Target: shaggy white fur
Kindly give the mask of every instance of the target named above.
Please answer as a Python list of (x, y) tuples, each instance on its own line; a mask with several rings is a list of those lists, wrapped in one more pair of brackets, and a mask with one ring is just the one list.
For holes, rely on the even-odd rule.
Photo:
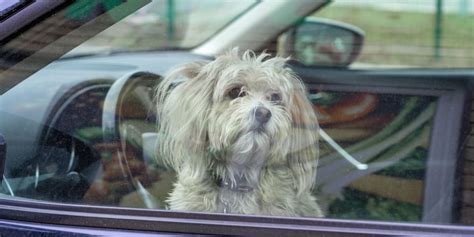
[(321, 217), (322, 213), (311, 191), (315, 182), (317, 161), (319, 155), (317, 118), (307, 97), (304, 85), (291, 69), (285, 67), (286, 59), (278, 57), (269, 58), (269, 54), (263, 53), (257, 56), (251, 51), (246, 51), (241, 57), (236, 48), (210, 62), (196, 62), (183, 65), (172, 70), (160, 84), (157, 93), (158, 124), (160, 136), (157, 152), (158, 156), (177, 172), (177, 180), (173, 191), (167, 201), (171, 210), (201, 211), (288, 216), (312, 216)]

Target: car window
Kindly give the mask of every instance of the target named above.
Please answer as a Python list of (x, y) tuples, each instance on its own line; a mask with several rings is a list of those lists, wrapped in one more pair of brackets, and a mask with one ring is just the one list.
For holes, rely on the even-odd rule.
[(428, 68), (472, 68), (474, 64), (474, 51), (472, 42), (474, 38), (474, 24), (472, 20), (473, 4), (469, 1), (425, 1), (421, 2), (401, 1), (362, 1), (340, 0), (332, 3), (330, 7), (325, 8), (313, 15), (317, 17), (326, 18), (355, 25), (365, 31), (365, 44), (360, 56), (352, 66), (356, 68), (392, 67), (399, 68), (415, 67)]
[[(459, 2), (459, 8), (443, 5), (438, 9), (443, 22), (437, 26), (436, 0), (425, 4), (413, 4), (403, 1), (307, 1), (206, 1), (153, 1), (121, 20), (105, 2), (98, 7), (77, 9), (77, 4), (64, 10), (72, 20), (82, 20), (100, 10), (108, 13), (88, 24), (118, 21), (86, 41), (80, 28), (66, 36), (83, 37), (73, 50), (64, 50), (63, 56), (27, 77), (0, 96), (0, 162), (1, 178), (0, 199), (37, 201), (98, 210), (129, 211), (131, 216), (159, 216), (180, 219), (180, 213), (204, 221), (237, 217), (246, 222), (272, 222), (267, 216), (296, 225), (318, 221), (377, 221), (391, 227), (403, 223), (457, 225), (472, 225), (473, 205), (472, 193), (471, 94), (474, 40), (471, 21), (466, 20), (474, 14), (468, 3)], [(66, 42), (59, 40), (24, 62), (28, 67), (52, 50), (60, 51)], [(263, 25), (276, 28), (259, 34), (246, 35), (247, 30)], [(256, 42), (257, 48), (239, 48), (239, 39)], [(208, 45), (217, 39), (228, 46)]]
[[(119, 22), (83, 44), (67, 55), (94, 53), (103, 51), (144, 50), (156, 50), (170, 48), (191, 48), (200, 44), (256, 4), (259, 1), (253, 0), (245, 0), (238, 4), (228, 1), (216, 2), (210, 1), (206, 2), (198, 1), (153, 1), (138, 11)], [(211, 18), (205, 17), (212, 12), (214, 16)]]

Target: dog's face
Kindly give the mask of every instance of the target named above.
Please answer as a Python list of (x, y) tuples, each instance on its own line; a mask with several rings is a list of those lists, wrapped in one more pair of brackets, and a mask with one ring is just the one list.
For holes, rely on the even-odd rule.
[(294, 89), (291, 73), (282, 67), (283, 59), (271, 59), (264, 62), (243, 58), (231, 57), (226, 60), (217, 60), (207, 65), (205, 70), (214, 70), (218, 67), (221, 72), (216, 79), (216, 83), (212, 98), (212, 105), (210, 109), (208, 135), (210, 149), (216, 151), (225, 151), (229, 153), (224, 157), (233, 161), (240, 164), (245, 164), (257, 162), (264, 162), (265, 157), (273, 157), (269, 153), (277, 147), (282, 148), (286, 147), (285, 141), (293, 122), (288, 105), (291, 98), (291, 94)]
[[(167, 77), (158, 90), (158, 109), (160, 120), (161, 132), (167, 134), (173, 146), (177, 142), (181, 143), (179, 148), (188, 147), (188, 154), (197, 154), (201, 152), (216, 154), (214, 158), (242, 165), (260, 165), (272, 159), (276, 162), (281, 162), (290, 153), (294, 153), (309, 146), (317, 146), (317, 121), (310, 103), (306, 97), (304, 86), (291, 70), (285, 67), (286, 59), (276, 57), (265, 60), (269, 55), (263, 54), (256, 56), (249, 51), (240, 57), (235, 49), (211, 62), (189, 64), (177, 69)], [(169, 89), (175, 80), (184, 81), (173, 89)]]

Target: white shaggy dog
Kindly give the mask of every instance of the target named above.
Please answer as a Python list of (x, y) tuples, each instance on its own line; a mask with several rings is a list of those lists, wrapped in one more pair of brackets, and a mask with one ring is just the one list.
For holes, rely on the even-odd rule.
[(158, 144), (158, 157), (165, 160), (178, 174), (174, 189), (167, 201), (171, 210), (201, 211), (286, 216), (322, 216), (322, 212), (311, 193), (315, 180), (318, 155), (318, 123), (310, 102), (306, 97), (306, 91), (304, 85), (290, 69), (285, 67), (286, 59), (277, 57), (270, 58), (264, 53), (258, 56), (248, 50), (240, 57), (236, 48), (228, 53), (218, 57), (213, 62), (200, 62), (185, 64), (171, 71), (160, 84), (157, 93), (157, 98), (160, 138)]

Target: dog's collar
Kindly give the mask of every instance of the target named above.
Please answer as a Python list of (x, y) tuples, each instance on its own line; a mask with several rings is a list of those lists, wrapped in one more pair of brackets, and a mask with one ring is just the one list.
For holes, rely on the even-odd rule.
[(253, 187), (249, 186), (247, 182), (243, 183), (236, 181), (236, 183), (233, 182), (228, 178), (224, 180), (221, 180), (220, 185), (218, 184), (219, 187), (232, 191), (237, 192), (241, 192), (245, 193), (254, 191), (253, 190)]
[(243, 179), (238, 179), (233, 182), (228, 177), (224, 178), (221, 177), (214, 173), (211, 175), (214, 179), (214, 181), (217, 187), (218, 187), (225, 192), (221, 192), (220, 197), (221, 208), (223, 213), (231, 213), (232, 211), (231, 205), (229, 199), (229, 195), (233, 195), (226, 191), (229, 191), (233, 193), (241, 193), (243, 194), (251, 192), (254, 190), (247, 182), (243, 181)]
[(214, 179), (214, 183), (220, 188), (231, 191), (236, 192), (246, 193), (251, 192), (255, 189), (254, 188), (242, 179), (236, 179), (234, 183), (230, 178), (226, 177), (224, 178), (214, 173), (212, 176)]

